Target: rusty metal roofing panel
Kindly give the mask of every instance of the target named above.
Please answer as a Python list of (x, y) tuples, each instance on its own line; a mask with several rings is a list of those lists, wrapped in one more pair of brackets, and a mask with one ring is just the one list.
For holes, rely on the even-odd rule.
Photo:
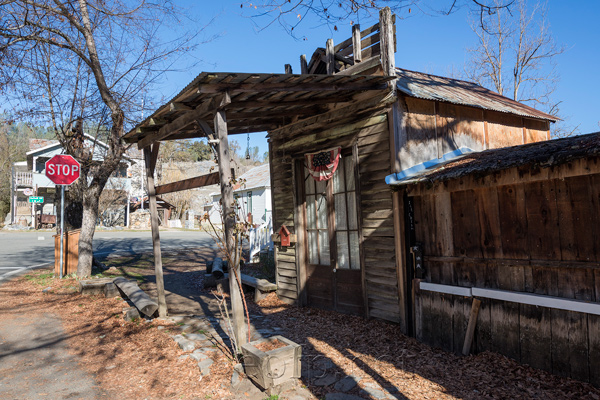
[(510, 99), (474, 83), (397, 68), (398, 81), (397, 86), (399, 90), (407, 96), (468, 106), (540, 119), (549, 120), (554, 122), (560, 119), (556, 117)]

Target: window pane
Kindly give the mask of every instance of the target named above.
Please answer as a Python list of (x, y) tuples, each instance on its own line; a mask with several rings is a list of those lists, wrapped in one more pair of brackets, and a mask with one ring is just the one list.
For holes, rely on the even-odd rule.
[(309, 246), (308, 244), (309, 256), (309, 263), (312, 264), (318, 264), (318, 257), (317, 236), (317, 232), (315, 231), (308, 231), (308, 238)]
[(348, 232), (336, 232), (337, 240), (338, 262), (338, 267), (344, 269), (350, 269), (350, 258), (348, 244)]
[[(327, 181), (315, 181), (316, 187), (316, 193), (319, 194), (324, 194), (326, 193), (326, 189)], [(314, 181), (314, 179), (312, 178), (308, 178), (311, 179)]]
[(308, 195), (310, 196), (306, 196), (307, 216), (307, 223), (308, 229), (316, 229), (316, 219), (315, 196), (313, 195)]
[(305, 168), (305, 190), (306, 194), (314, 194), (315, 192), (315, 183), (314, 179), (310, 175), (308, 171), (309, 170)]
[(344, 163), (344, 169), (345, 171), (347, 191), (355, 190), (355, 185), (354, 168), (353, 157), (352, 155), (348, 155), (343, 159)]
[(350, 239), (350, 247), (351, 259), (350, 268), (360, 270), (359, 247), (359, 240), (357, 231), (349, 231)]
[(318, 229), (327, 229), (328, 225), (327, 221), (328, 211), (326, 196), (320, 195), (322, 194), (317, 194), (317, 207)]
[(330, 257), (329, 244), (328, 231), (319, 230), (319, 247), (320, 265), (330, 265)]
[[(358, 215), (357, 214), (356, 199), (356, 195), (354, 191), (347, 193), (347, 203), (348, 225), (349, 225), (348, 229), (358, 229), (357, 222)], [(337, 207), (337, 202), (336, 205)]]
[(345, 195), (342, 193), (334, 195), (335, 205), (336, 230), (348, 230), (347, 223), (346, 207), (345, 200)]
[(345, 191), (344, 182), (344, 159), (340, 158), (338, 166), (333, 176), (333, 189), (334, 193), (338, 193), (343, 192)]

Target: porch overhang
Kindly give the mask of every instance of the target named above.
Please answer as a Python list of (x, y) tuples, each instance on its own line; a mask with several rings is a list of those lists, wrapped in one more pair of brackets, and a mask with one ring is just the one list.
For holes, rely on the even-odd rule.
[(368, 91), (389, 91), (388, 81), (393, 80), (394, 76), (289, 74), (213, 73), (203, 72), (176, 96), (157, 110), (123, 137), (124, 141), (130, 143), (137, 143), (140, 149), (159, 141), (205, 137), (217, 139), (211, 136), (214, 131), (214, 115), (219, 111), (226, 111), (228, 134), (242, 134), (256, 132), (269, 131), (298, 120), (328, 111), (336, 104), (353, 102), (358, 94)]

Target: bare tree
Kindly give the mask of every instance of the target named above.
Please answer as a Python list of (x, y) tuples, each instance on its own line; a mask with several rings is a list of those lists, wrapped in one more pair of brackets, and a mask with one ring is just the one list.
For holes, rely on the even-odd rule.
[(387, 6), (394, 13), (402, 13), (400, 16), (410, 13), (413, 8), (419, 9), (423, 7), (434, 9), (436, 13), (449, 14), (466, 5), (475, 5), (483, 15), (493, 13), (500, 8), (505, 8), (516, 0), (504, 0), (499, 3), (493, 0), (447, 0), (443, 2), (428, 0), (398, 0), (394, 1), (384, 0), (258, 0), (242, 2), (241, 8), (245, 7), (262, 29), (274, 23), (278, 23), (289, 33), (294, 35), (297, 27), (310, 16), (316, 17), (322, 24), (330, 26), (333, 30), (337, 30), (340, 23), (360, 23), (361, 19), (370, 19), (377, 18), (380, 9)]
[[(545, 6), (538, 3), (530, 6), (526, 0), (516, 0), (512, 7), (500, 8), (495, 12), (488, 14), (477, 13), (477, 18), (470, 25), (478, 40), (477, 47), (469, 49), (469, 60), (465, 69), (468, 78), (503, 95), (528, 104), (557, 116), (559, 103), (553, 102), (552, 95), (556, 88), (558, 77), (555, 68), (555, 57), (564, 52), (564, 47), (556, 45), (547, 23)], [(499, 0), (495, 4), (500, 5)]]
[[(195, 192), (192, 190), (185, 190), (183, 191), (164, 194), (160, 196), (175, 207), (175, 218), (180, 219), (184, 218), (186, 212), (190, 209)], [(193, 177), (193, 173), (186, 172), (184, 168), (179, 167), (176, 163), (172, 162), (161, 163), (162, 164), (156, 167), (161, 171), (159, 180), (159, 184), (174, 182)]]
[[(142, 107), (143, 91), (178, 59), (172, 56), (192, 48), (196, 36), (186, 35), (170, 40), (165, 40), (161, 30), (165, 23), (176, 23), (178, 16), (169, 0), (116, 0), (108, 2), (100, 0), (0, 0), (0, 89), (4, 95), (12, 95), (13, 107), (19, 111), (22, 118), (37, 119), (51, 125), (67, 152), (77, 158), (82, 165), (82, 175), (77, 192), (81, 194), (82, 210), (82, 228), (79, 246), (78, 276), (85, 277), (91, 273), (92, 259), (92, 240), (97, 219), (99, 198), (110, 176), (118, 166), (126, 149), (121, 137)], [(101, 162), (91, 162), (94, 149), (83, 145), (83, 133), (84, 121), (87, 128), (94, 127), (92, 134), (105, 140), (109, 147)]]

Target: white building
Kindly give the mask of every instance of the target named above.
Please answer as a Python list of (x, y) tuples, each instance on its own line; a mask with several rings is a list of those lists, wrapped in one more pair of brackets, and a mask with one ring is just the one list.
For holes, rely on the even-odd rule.
[[(242, 211), (244, 216), (255, 225), (270, 224), (272, 215), (271, 204), (271, 195), (270, 172), (268, 163), (249, 170), (237, 179), (238, 183), (234, 187), (234, 194)], [(205, 207), (205, 212), (208, 212), (210, 220), (214, 224), (221, 224), (220, 202), (221, 196), (220, 192), (211, 193), (212, 202)]]
[[(16, 223), (24, 219), (29, 225), (36, 214), (56, 215), (56, 207), (61, 205), (55, 203), (56, 185), (45, 176), (45, 162), (56, 155), (65, 154), (59, 140), (31, 139), (29, 145), (30, 150), (26, 154), (26, 161), (13, 163), (11, 194), (11, 204), (10, 223)], [(119, 168), (115, 171), (107, 183), (105, 190), (118, 190), (127, 193), (131, 192), (130, 164), (134, 161), (129, 157), (124, 156)], [(108, 145), (85, 133), (84, 146), (93, 149), (93, 161), (102, 162), (108, 148)], [(29, 196), (43, 197), (43, 204), (33, 204), (28, 201)], [(125, 201), (123, 205), (125, 211), (126, 205)]]

